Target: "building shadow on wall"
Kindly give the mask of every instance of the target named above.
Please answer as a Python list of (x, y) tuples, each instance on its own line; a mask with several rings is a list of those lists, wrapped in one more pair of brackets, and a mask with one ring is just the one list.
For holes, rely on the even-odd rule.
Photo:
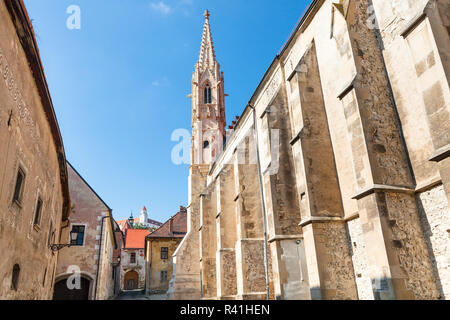
[(417, 195), (416, 200), (419, 213), (419, 217), (422, 230), (431, 262), (432, 268), (432, 272), (436, 282), (437, 287), (440, 297), (440, 299), (444, 299), (445, 295), (444, 294), (440, 276), (437, 267), (437, 263), (436, 258), (434, 254), (433, 247), (431, 241), (432, 231), (431, 226), (426, 215), (424, 207), (421, 199)]

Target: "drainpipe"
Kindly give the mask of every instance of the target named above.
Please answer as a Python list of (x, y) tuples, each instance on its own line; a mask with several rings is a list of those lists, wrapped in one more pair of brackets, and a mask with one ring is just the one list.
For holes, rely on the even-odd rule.
[(150, 260), (148, 273), (148, 277), (149, 279), (148, 284), (149, 294), (151, 294), (151, 290), (152, 272), (152, 258), (153, 250), (152, 246), (153, 240), (150, 240), (150, 256), (149, 260)]
[(250, 103), (248, 106), (252, 109), (253, 117), (253, 126), (255, 142), (256, 146), (257, 160), (258, 173), (260, 189), (261, 199), (261, 203), (263, 220), (264, 232), (264, 265), (266, 284), (266, 300), (269, 300), (269, 284), (268, 265), (268, 261), (267, 238), (267, 229), (266, 214), (266, 210), (264, 198), (263, 184), (263, 180), (261, 172), (261, 167), (259, 150), (258, 135), (256, 117), (256, 112), (254, 107)]
[(98, 250), (99, 255), (97, 261), (97, 267), (96, 278), (94, 296), (94, 300), (97, 300), (97, 295), (98, 281), (100, 269), (101, 252), (102, 248), (102, 242), (104, 219), (108, 218), (112, 217), (112, 211), (113, 210), (109, 209), (109, 216), (106, 216), (102, 217), (101, 228), (100, 238), (99, 245), (99, 252)]

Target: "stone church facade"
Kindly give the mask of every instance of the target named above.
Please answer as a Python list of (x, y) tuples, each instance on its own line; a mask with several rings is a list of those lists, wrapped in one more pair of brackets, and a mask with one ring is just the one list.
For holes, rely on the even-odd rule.
[(215, 55), (207, 11), (199, 59), (192, 78), (192, 119), (193, 137), (189, 183), (188, 232), (172, 257), (174, 267), (170, 290), (172, 299), (446, 299), (450, 297), (449, 248), (450, 216), (450, 119), (449, 60), (450, 0), (425, 1), (314, 0), (300, 19), (289, 39), (275, 57), (238, 121), (226, 130), (224, 79)]

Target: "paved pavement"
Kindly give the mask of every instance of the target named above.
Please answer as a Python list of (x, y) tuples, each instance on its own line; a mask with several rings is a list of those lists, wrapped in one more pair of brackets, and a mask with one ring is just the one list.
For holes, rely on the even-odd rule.
[(164, 294), (159, 294), (145, 295), (144, 291), (139, 290), (135, 290), (133, 291), (125, 291), (120, 294), (115, 300), (166, 300), (166, 295)]

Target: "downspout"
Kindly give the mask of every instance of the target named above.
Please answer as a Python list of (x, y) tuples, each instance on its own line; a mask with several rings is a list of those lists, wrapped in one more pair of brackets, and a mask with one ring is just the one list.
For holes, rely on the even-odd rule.
[(152, 250), (152, 246), (153, 240), (150, 240), (150, 258), (148, 278), (149, 278), (148, 287), (149, 285), (149, 294), (151, 294), (151, 288), (152, 272), (152, 254), (153, 254)]
[(102, 217), (101, 228), (99, 246), (98, 256), (97, 263), (97, 268), (95, 285), (94, 298), (94, 300), (97, 300), (97, 295), (98, 281), (100, 269), (101, 252), (102, 246), (103, 227), (104, 223), (104, 219), (112, 217), (112, 211), (113, 210), (109, 209), (109, 216), (106, 216)]
[(266, 206), (265, 208), (263, 185), (263, 180), (261, 172), (261, 167), (259, 149), (258, 135), (256, 119), (256, 112), (254, 107), (250, 104), (248, 105), (253, 111), (253, 126), (255, 142), (256, 146), (257, 162), (259, 183), (260, 187), (261, 201), (262, 212), (264, 231), (264, 246), (263, 244), (264, 252), (264, 266), (266, 285), (266, 300), (269, 300), (269, 285), (268, 262), (267, 238)]

